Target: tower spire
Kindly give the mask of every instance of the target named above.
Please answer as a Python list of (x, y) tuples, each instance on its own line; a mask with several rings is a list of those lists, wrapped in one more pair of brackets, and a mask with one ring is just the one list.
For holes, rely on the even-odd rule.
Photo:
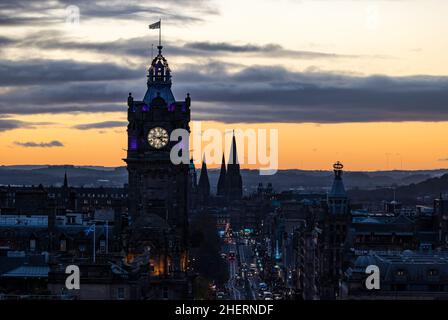
[(201, 170), (198, 186), (198, 190), (200, 194), (203, 198), (203, 200), (206, 200), (210, 194), (210, 184), (207, 170), (206, 159), (204, 154)]
[(332, 187), (328, 195), (328, 202), (330, 213), (334, 215), (339, 215), (347, 213), (348, 207), (348, 198), (345, 189), (342, 177), (344, 167), (341, 162), (337, 161), (333, 166), (334, 172), (334, 178)]
[(219, 178), (217, 186), (217, 195), (219, 196), (223, 196), (225, 195), (226, 183), (226, 166), (224, 153), (222, 157), (221, 169)]
[(237, 163), (239, 167), (239, 165), (237, 153), (237, 148), (235, 134), (234, 129), (233, 131), (232, 143), (231, 148), (231, 160), (230, 164), (234, 164), (235, 166)]
[(230, 153), (229, 162), (227, 168), (225, 182), (226, 180), (226, 195), (229, 200), (237, 200), (242, 198), (242, 179), (240, 171), (240, 165), (238, 161), (236, 140), (234, 130), (233, 132), (232, 143)]
[(68, 188), (68, 182), (67, 173), (65, 170), (64, 178), (64, 182), (63, 184), (64, 188)]

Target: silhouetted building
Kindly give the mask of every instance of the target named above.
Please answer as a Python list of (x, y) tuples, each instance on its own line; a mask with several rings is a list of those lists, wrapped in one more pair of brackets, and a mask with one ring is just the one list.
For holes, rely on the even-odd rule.
[(240, 172), (240, 166), (237, 153), (237, 148), (235, 136), (233, 133), (232, 143), (230, 153), (229, 162), (227, 166), (226, 177), (225, 182), (226, 180), (226, 196), (228, 200), (237, 200), (241, 199), (243, 194), (242, 189), (242, 178)]
[(220, 173), (217, 185), (217, 196), (225, 196), (226, 192), (226, 175), (227, 177), (226, 168), (225, 157), (223, 153), (221, 166)]
[[(434, 300), (447, 299), (448, 295), (448, 252), (440, 252), (436, 254), (407, 250), (402, 252), (377, 253), (373, 252), (365, 255), (359, 256), (347, 270), (342, 285), (342, 299), (356, 299), (360, 300), (377, 299), (408, 299), (412, 300), (421, 299), (425, 300), (432, 299)], [(372, 290), (366, 290), (365, 283), (367, 277), (366, 268), (371, 265), (378, 266), (380, 270), (380, 289)]]
[(333, 299), (337, 297), (340, 289), (339, 286), (346, 265), (345, 254), (348, 249), (346, 245), (348, 231), (350, 224), (350, 212), (349, 203), (342, 178), (343, 170), (343, 166), (339, 161), (333, 165), (334, 171), (334, 178), (332, 188), (328, 195), (327, 200), (328, 211), (323, 220), (321, 227), (323, 231), (323, 265), (322, 276), (320, 280), (322, 289), (320, 293), (323, 299)]
[(448, 199), (444, 199), (441, 194), (440, 197), (434, 200), (434, 219), (435, 217), (434, 226), (435, 231), (438, 233), (438, 238), (440, 245), (446, 248), (448, 245)]
[(186, 298), (189, 283), (186, 276), (188, 259), (188, 199), (190, 167), (188, 163), (175, 165), (170, 158), (170, 151), (177, 142), (170, 141), (169, 137), (172, 131), (178, 129), (189, 130), (191, 100), (188, 93), (184, 101), (176, 101), (172, 92), (171, 70), (162, 52), (163, 47), (158, 45), (158, 54), (153, 60), (149, 69), (146, 93), (142, 101), (135, 101), (130, 93), (128, 100), (128, 149), (126, 161), (129, 177), (129, 205), (130, 225), (125, 243), (129, 263), (138, 263), (149, 266), (149, 286), (147, 295), (156, 298)]
[(200, 200), (202, 204), (208, 203), (207, 202), (210, 196), (210, 184), (207, 169), (206, 159), (204, 155), (198, 186), (198, 196)]

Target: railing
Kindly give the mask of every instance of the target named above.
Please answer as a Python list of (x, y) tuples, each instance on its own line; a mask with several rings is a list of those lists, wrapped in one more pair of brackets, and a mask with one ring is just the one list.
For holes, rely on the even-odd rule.
[(46, 217), (34, 217), (12, 216), (0, 216), (0, 226), (27, 226), (32, 227), (47, 226), (48, 224), (48, 218)]

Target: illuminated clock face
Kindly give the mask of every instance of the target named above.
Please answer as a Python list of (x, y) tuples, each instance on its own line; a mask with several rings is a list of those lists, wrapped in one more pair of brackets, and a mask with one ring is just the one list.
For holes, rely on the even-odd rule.
[(164, 147), (168, 144), (169, 138), (168, 132), (163, 128), (159, 127), (155, 127), (150, 130), (148, 134), (148, 141), (151, 147), (158, 149), (160, 149)]

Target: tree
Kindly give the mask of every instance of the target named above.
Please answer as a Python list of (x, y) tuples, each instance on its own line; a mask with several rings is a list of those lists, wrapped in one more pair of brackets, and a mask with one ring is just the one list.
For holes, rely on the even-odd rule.
[(190, 239), (192, 257), (192, 265), (195, 271), (210, 281), (214, 281), (218, 284), (224, 284), (228, 279), (228, 267), (226, 262), (221, 258), (221, 243), (217, 231), (214, 219), (210, 215), (204, 214), (196, 217), (192, 223), (190, 224), (192, 227)]

